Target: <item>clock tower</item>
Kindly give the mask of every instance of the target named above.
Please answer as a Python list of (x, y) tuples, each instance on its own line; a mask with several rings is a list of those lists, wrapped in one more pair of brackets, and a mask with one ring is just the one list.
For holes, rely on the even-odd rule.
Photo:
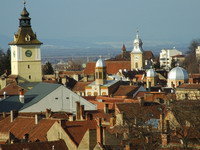
[(31, 18), (29, 17), (29, 13), (26, 9), (25, 4), (24, 2), (24, 7), (21, 13), (21, 17), (19, 19), (19, 28), (16, 34), (14, 34), (14, 39), (13, 41), (9, 43), (11, 50), (11, 74), (13, 75), (17, 75), (18, 79), (18, 83), (35, 82), (41, 82), (42, 80), (41, 58), (41, 56), (40, 47), (42, 43), (37, 39), (37, 35), (33, 31), (31, 27)]
[(143, 45), (142, 41), (139, 37), (138, 31), (135, 39), (133, 42), (133, 49), (131, 53), (131, 70), (136, 69), (143, 69), (144, 65), (143, 52), (143, 50), (142, 45)]

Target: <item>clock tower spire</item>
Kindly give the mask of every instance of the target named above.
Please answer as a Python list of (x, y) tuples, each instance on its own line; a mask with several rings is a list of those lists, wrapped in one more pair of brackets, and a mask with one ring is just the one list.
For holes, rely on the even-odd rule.
[(11, 74), (13, 75), (17, 75), (18, 77), (18, 82), (20, 83), (25, 82), (41, 82), (42, 80), (41, 60), (41, 56), (40, 47), (43, 44), (37, 38), (37, 34), (33, 32), (31, 25), (31, 18), (29, 17), (29, 13), (26, 8), (26, 3), (24, 0), (24, 7), (21, 13), (21, 17), (19, 19), (19, 26), (18, 30), (16, 34), (14, 34), (14, 40), (11, 42), (9, 44), (11, 48)]

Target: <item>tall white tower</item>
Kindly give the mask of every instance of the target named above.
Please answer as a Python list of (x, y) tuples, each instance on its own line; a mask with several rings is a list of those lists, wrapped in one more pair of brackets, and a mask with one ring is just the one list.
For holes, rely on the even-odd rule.
[(131, 53), (131, 67), (132, 71), (134, 69), (142, 69), (144, 65), (143, 54), (143, 50), (142, 45), (143, 45), (142, 41), (139, 37), (139, 33), (137, 32), (135, 40), (133, 42), (133, 49)]
[(13, 75), (17, 75), (18, 77), (18, 81), (19, 83), (28, 82), (41, 82), (42, 80), (41, 58), (41, 56), (40, 47), (42, 43), (37, 39), (36, 33), (34, 33), (31, 27), (31, 19), (29, 16), (29, 12), (26, 10), (25, 3), (24, 6), (22, 13), (21, 11), (21, 16), (19, 20), (19, 28), (16, 34), (14, 34), (14, 40), (11, 42), (9, 44), (11, 48), (11, 74)]

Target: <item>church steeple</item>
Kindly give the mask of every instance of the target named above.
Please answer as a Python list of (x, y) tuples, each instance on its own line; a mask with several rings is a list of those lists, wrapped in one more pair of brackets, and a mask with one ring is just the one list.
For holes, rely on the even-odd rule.
[(31, 18), (29, 17), (29, 13), (26, 9), (26, 3), (24, 0), (24, 7), (21, 13), (21, 18), (19, 19), (20, 21), (20, 25), (18, 26), (23, 27), (31, 27)]
[(43, 43), (41, 42), (37, 39), (37, 37), (36, 33), (34, 33), (31, 27), (31, 18), (29, 17), (29, 13), (26, 8), (26, 2), (24, 2), (24, 7), (21, 13), (21, 17), (19, 19), (19, 27), (18, 31), (14, 36), (14, 41), (10, 42), (9, 45), (40, 45)]
[(41, 82), (42, 80), (41, 58), (41, 54), (40, 47), (42, 43), (37, 39), (36, 33), (34, 33), (31, 27), (31, 18), (29, 17), (29, 13), (26, 8), (25, 1), (24, 3), (24, 7), (20, 15), (19, 22), (19, 27), (17, 33), (14, 34), (14, 39), (13, 41), (9, 43), (11, 50), (11, 73), (12, 75), (16, 75), (18, 79), (18, 83), (37, 82)]
[(143, 48), (142, 47), (143, 43), (141, 39), (139, 37), (139, 32), (137, 31), (136, 37), (134, 41), (133, 42), (133, 48), (132, 53), (143, 53)]

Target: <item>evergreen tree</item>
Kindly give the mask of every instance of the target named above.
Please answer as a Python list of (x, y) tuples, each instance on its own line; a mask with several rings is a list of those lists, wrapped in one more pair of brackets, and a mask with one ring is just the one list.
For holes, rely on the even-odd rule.
[(54, 74), (54, 71), (51, 63), (50, 62), (46, 62), (46, 63), (43, 67), (43, 75), (52, 74)]

